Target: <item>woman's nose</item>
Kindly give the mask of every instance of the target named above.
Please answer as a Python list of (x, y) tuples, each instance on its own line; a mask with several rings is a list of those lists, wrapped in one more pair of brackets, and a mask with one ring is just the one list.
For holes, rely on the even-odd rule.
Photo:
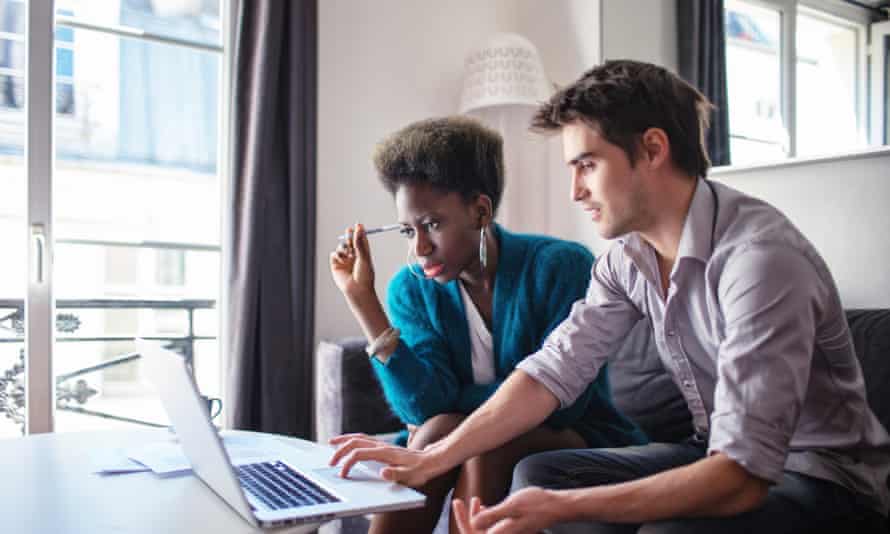
[(415, 253), (417, 257), (424, 257), (430, 255), (432, 251), (433, 247), (432, 243), (426, 235), (422, 232), (417, 232), (416, 235), (415, 242), (414, 240)]

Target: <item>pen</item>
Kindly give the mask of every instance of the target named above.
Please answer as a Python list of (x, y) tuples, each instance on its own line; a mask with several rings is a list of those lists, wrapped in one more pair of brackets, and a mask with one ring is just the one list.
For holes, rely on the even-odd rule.
[[(402, 225), (397, 223), (395, 224), (387, 225), (382, 227), (374, 228), (365, 230), (365, 234), (369, 235), (379, 233), (391, 231), (401, 229)], [(348, 234), (344, 234), (337, 237), (339, 241), (343, 241), (348, 238)]]

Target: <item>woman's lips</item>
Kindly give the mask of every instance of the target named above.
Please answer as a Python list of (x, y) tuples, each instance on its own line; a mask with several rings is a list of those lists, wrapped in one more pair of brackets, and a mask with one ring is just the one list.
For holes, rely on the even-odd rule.
[(434, 278), (440, 274), (444, 269), (444, 264), (439, 263), (437, 264), (433, 264), (428, 266), (424, 266), (423, 269), (424, 275), (428, 278)]

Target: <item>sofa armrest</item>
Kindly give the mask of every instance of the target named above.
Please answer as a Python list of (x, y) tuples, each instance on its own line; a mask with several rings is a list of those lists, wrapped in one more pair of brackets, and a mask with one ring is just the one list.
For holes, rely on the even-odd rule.
[(399, 431), (404, 427), (387, 404), (364, 349), (365, 343), (364, 338), (345, 338), (335, 341), (321, 341), (316, 351), (315, 372), (315, 439), (323, 443), (335, 436), (345, 433), (360, 432), (371, 434), (385, 434)]

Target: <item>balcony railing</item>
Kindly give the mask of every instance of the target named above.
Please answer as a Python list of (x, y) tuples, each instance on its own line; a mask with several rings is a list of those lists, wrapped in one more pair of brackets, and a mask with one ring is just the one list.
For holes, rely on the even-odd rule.
[[(132, 341), (136, 339), (136, 335), (116, 335), (82, 336), (72, 335), (80, 329), (81, 320), (76, 311), (137, 309), (148, 310), (184, 310), (187, 315), (187, 328), (184, 335), (169, 335), (137, 336), (145, 339), (167, 341), (169, 346), (181, 353), (193, 370), (196, 341), (215, 340), (215, 336), (196, 335), (195, 330), (195, 311), (215, 308), (215, 300), (188, 299), (172, 300), (105, 299), (58, 299), (56, 303), (56, 331), (63, 335), (56, 338), (57, 343), (111, 342)], [(140, 354), (131, 352), (120, 355), (97, 364), (61, 374), (56, 377), (56, 409), (119, 421), (149, 426), (164, 426), (153, 422), (90, 409), (84, 406), (98, 391), (90, 385), (85, 376), (94, 373), (130, 363), (140, 358)], [(18, 359), (10, 368), (0, 371), (0, 414), (17, 423), (24, 429), (24, 368), (25, 350), (24, 346), (19, 350)], [(0, 299), (0, 343), (24, 343), (24, 302), (20, 299)]]

